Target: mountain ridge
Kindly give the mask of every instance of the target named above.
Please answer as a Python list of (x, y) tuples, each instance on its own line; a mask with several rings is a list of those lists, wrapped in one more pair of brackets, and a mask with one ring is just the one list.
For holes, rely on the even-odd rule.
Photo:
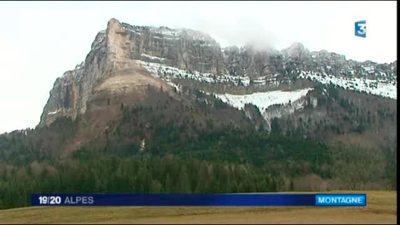
[[(369, 61), (360, 63), (352, 60), (346, 60), (345, 56), (323, 50), (311, 52), (300, 43), (294, 43), (287, 48), (280, 51), (272, 49), (266, 51), (254, 49), (251, 45), (242, 47), (230, 47), (222, 48), (210, 35), (189, 29), (172, 29), (167, 27), (135, 26), (120, 22), (113, 18), (107, 24), (107, 30), (98, 32), (92, 44), (92, 49), (87, 55), (85, 61), (77, 65), (75, 69), (65, 72), (63, 76), (56, 80), (42, 114), (39, 126), (49, 125), (59, 116), (67, 116), (74, 119), (79, 114), (85, 113), (88, 101), (96, 85), (109, 76), (112, 71), (125, 69), (133, 66), (135, 60), (154, 64), (155, 69), (144, 66), (147, 70), (154, 72), (164, 66), (180, 69), (190, 74), (198, 72), (201, 82), (217, 82), (229, 85), (254, 85), (277, 86), (291, 82), (298, 78), (304, 79), (308, 78), (323, 83), (337, 81), (333, 79), (326, 80), (326, 75), (348, 79), (345, 87), (360, 86), (358, 78), (374, 80), (377, 89), (380, 84), (384, 89), (386, 84), (397, 86), (396, 77), (397, 61), (389, 64), (379, 64)], [(167, 81), (171, 79), (186, 79), (187, 77), (174, 76), (164, 77)], [(364, 82), (366, 87), (361, 90), (371, 88), (370, 82)], [(394, 96), (388, 92), (387, 96)], [(209, 78), (204, 78), (204, 73)]]

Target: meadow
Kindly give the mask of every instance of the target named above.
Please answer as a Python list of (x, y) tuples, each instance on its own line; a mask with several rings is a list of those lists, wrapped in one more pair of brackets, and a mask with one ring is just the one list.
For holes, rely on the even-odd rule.
[[(264, 223), (282, 223), (286, 224), (291, 223), (314, 224), (312, 223), (351, 224), (395, 224), (397, 216), (396, 196), (398, 192), (392, 191), (358, 191), (367, 194), (367, 207), (247, 207), (29, 207), (0, 210), (0, 223), (49, 223), (134, 223), (180, 223), (184, 224), (207, 223)], [(340, 193), (346, 193), (341, 190)]]

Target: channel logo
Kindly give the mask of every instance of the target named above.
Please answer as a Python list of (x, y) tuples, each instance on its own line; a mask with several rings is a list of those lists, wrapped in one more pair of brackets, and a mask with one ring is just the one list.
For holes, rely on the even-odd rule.
[(361, 20), (363, 21), (359, 21), (355, 22), (355, 36), (366, 38), (366, 20)]

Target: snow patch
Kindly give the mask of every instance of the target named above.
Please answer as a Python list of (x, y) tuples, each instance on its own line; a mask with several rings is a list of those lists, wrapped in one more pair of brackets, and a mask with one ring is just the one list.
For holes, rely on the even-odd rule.
[(170, 81), (167, 81), (167, 83), (171, 86), (175, 88), (176, 92), (181, 93), (182, 91), (182, 86), (178, 84), (176, 84)]
[(307, 95), (308, 92), (312, 90), (312, 88), (307, 88), (305, 89), (301, 89), (293, 91), (284, 91), (280, 90), (267, 92), (257, 92), (252, 94), (242, 95), (234, 95), (226, 93), (224, 94), (215, 94), (216, 97), (220, 99), (224, 102), (234, 107), (239, 109), (243, 109), (246, 104), (253, 104), (259, 108), (260, 112), (264, 112), (269, 106), (279, 104), (283, 105), (294, 102), (303, 97)]
[(374, 80), (365, 78), (347, 77), (336, 77), (332, 75), (327, 75), (325, 74), (322, 76), (316, 73), (302, 71), (298, 77), (299, 78), (303, 78), (305, 79), (309, 78), (314, 81), (324, 84), (332, 84), (346, 89), (369, 93), (370, 94), (397, 99), (397, 81), (379, 80)]
[(206, 83), (232, 83), (238, 86), (238, 85), (249, 86), (250, 84), (250, 78), (247, 76), (235, 76), (224, 74), (217, 76), (211, 73), (201, 73), (197, 71), (190, 72), (188, 71), (179, 69), (175, 67), (168, 66), (164, 64), (139, 61), (144, 67), (147, 70), (155, 77), (160, 78), (164, 80), (171, 79), (190, 79)]
[(161, 62), (166, 60), (167, 59), (158, 57), (150, 55), (149, 55), (142, 53), (141, 56), (148, 59), (153, 60), (157, 60)]
[(60, 109), (50, 112), (48, 112), (48, 115), (52, 115), (56, 114), (62, 110)]

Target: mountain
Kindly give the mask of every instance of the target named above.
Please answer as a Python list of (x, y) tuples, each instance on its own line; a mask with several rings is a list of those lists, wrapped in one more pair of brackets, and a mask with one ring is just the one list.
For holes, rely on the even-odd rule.
[(112, 191), (165, 192), (229, 192), (348, 189), (393, 189), (396, 184), (395, 172), (397, 148), (397, 62), (380, 64), (369, 61), (359, 62), (348, 60), (342, 55), (325, 51), (309, 51), (300, 42), (280, 51), (270, 48), (260, 49), (250, 44), (240, 47), (234, 46), (223, 48), (208, 34), (188, 29), (173, 29), (165, 27), (133, 26), (111, 18), (105, 30), (98, 33), (85, 60), (72, 70), (66, 72), (55, 81), (37, 128), (0, 134), (0, 188), (0, 206), (9, 207), (25, 205), (27, 200), (22, 197), (16, 202), (6, 196), (12, 192), (28, 193), (34, 191), (69, 191), (108, 192)]
[(289, 83), (298, 78), (307, 78), (315, 80), (321, 83), (332, 83), (347, 89), (363, 91), (374, 94), (396, 99), (397, 72), (397, 63), (379, 64), (369, 61), (361, 63), (345, 59), (345, 56), (325, 51), (313, 52), (308, 51), (302, 44), (296, 43), (280, 52), (275, 50), (258, 50), (251, 46), (246, 46), (241, 48), (229, 47), (222, 49), (216, 41), (206, 34), (188, 29), (175, 30), (165, 27), (158, 27), (132, 26), (113, 19), (108, 22), (107, 29), (98, 33), (85, 60), (72, 71), (68, 71), (56, 81), (42, 115), (40, 125), (49, 124), (59, 116), (68, 116), (75, 119), (78, 114), (86, 113), (88, 102), (95, 85), (120, 73), (127, 74), (135, 68), (147, 69), (156, 78), (160, 77), (167, 81), (171, 79), (197, 81), (214, 84), (254, 86), (261, 85), (271, 87)]

